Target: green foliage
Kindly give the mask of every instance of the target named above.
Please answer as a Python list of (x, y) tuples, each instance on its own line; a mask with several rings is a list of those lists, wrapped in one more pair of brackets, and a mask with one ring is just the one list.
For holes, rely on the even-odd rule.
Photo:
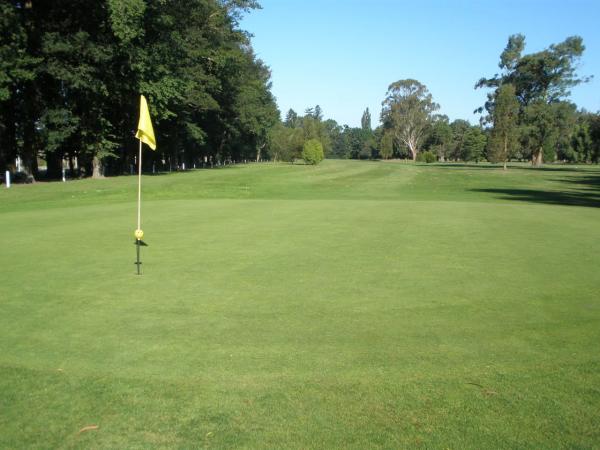
[(506, 163), (515, 152), (515, 148), (517, 144), (518, 131), (517, 127), (518, 125), (519, 105), (514, 86), (511, 84), (504, 84), (497, 89), (495, 95), (495, 106), (493, 112), (493, 127), (491, 131), (490, 142), (487, 154), (488, 160), (495, 163), (500, 162)]
[(281, 161), (292, 162), (296, 159), (301, 157), (304, 141), (302, 130), (297, 128), (289, 128), (281, 124), (277, 124), (270, 130), (269, 137), (269, 150), (270, 158), (275, 161)]
[[(582, 38), (578, 36), (569, 37), (559, 44), (552, 44), (546, 49), (532, 54), (522, 55), (525, 45), (525, 37), (521, 34), (510, 36), (506, 48), (500, 56), (500, 67), (504, 72), (489, 79), (483, 78), (478, 81), (476, 88), (483, 87), (496, 88), (503, 84), (512, 84), (518, 97), (523, 105), (527, 105), (536, 100), (541, 99), (550, 103), (559, 101), (571, 95), (569, 89), (581, 83), (589, 81), (589, 77), (580, 78), (576, 72), (577, 63), (585, 49)], [(492, 100), (486, 105), (486, 109), (490, 112), (494, 102)]]
[(586, 157), (586, 161), (591, 161), (597, 163), (600, 161), (600, 113), (595, 113), (597, 114), (590, 115), (588, 119), (589, 121), (589, 133), (592, 143), (591, 147), (589, 150), (589, 157)]
[(417, 156), (417, 157), (416, 161), (421, 162), (429, 163), (433, 163), (437, 161), (437, 158), (435, 154), (431, 151), (421, 151)]
[(309, 139), (304, 143), (302, 153), (302, 158), (306, 164), (315, 165), (319, 164), (324, 158), (323, 146), (322, 146), (321, 142), (316, 139)]
[(369, 108), (366, 108), (361, 118), (361, 128), (366, 131), (368, 132), (372, 131), (371, 120), (371, 114), (369, 110)]
[(590, 152), (593, 144), (590, 132), (590, 124), (586, 116), (582, 115), (579, 117), (571, 138), (570, 151), (565, 152), (558, 158), (572, 162), (587, 162), (592, 160)]
[(487, 136), (481, 128), (477, 127), (471, 127), (466, 132), (464, 138), (462, 157), (461, 159), (465, 161), (473, 161), (478, 162), (484, 159), (484, 152), (487, 142)]
[(379, 151), (380, 157), (383, 159), (388, 159), (392, 157), (394, 149), (394, 139), (393, 134), (389, 131), (384, 131), (380, 142)]
[(27, 37), (24, 25), (20, 19), (18, 11), (8, 2), (0, 3), (0, 102), (8, 101), (14, 93), (14, 90), (20, 82), (32, 80), (35, 76), (34, 70), (40, 59), (26, 53)]
[(452, 126), (450, 126), (448, 117), (444, 115), (434, 115), (426, 131), (426, 137), (424, 141), (423, 147), (433, 152), (441, 162), (450, 158), (453, 140)]
[(144, 33), (143, 19), (146, 9), (146, 0), (108, 0), (107, 3), (112, 31), (124, 46)]
[(131, 134), (137, 119), (139, 93), (147, 95), (159, 144), (157, 152), (149, 154), (145, 159), (149, 164), (166, 159), (176, 164), (198, 162), (209, 156), (215, 160), (261, 158), (261, 151), (267, 147), (269, 130), (278, 120), (279, 113), (270, 90), (270, 71), (254, 54), (247, 34), (237, 27), (242, 13), (259, 5), (254, 1), (194, 0), (186, 3), (136, 0), (106, 0), (82, 4), (64, 0), (50, 2), (4, 2), (0, 7), (0, 123), (16, 123), (16, 130), (0, 130), (0, 166), (4, 167), (7, 156), (21, 155), (29, 169), (34, 172), (39, 149), (43, 149), (50, 174), (59, 170), (62, 158), (77, 158), (88, 174), (102, 162), (111, 174), (127, 171), (137, 152), (137, 145)]
[[(494, 89), (493, 93), (488, 94), (488, 100), (484, 106), (479, 108), (479, 112), (487, 111), (487, 116), (483, 118), (484, 123), (493, 121), (498, 96), (497, 89), (503, 85), (512, 85), (519, 104), (519, 118), (518, 123), (525, 151), (529, 153), (533, 164), (540, 165), (544, 159), (553, 160), (557, 154), (569, 153), (569, 141), (575, 122), (572, 107), (565, 100), (570, 94), (570, 89), (578, 84), (589, 81), (589, 77), (579, 77), (576, 72), (577, 64), (585, 49), (582, 38), (578, 36), (569, 37), (559, 44), (553, 44), (541, 51), (525, 55), (521, 54), (525, 47), (525, 37), (519, 34), (510, 36), (506, 48), (500, 56), (500, 67), (504, 72), (489, 79), (481, 78), (475, 88), (485, 87)], [(494, 156), (503, 139), (493, 136)]]
[(376, 145), (372, 131), (357, 127), (353, 128), (346, 126), (343, 129), (341, 138), (343, 147), (344, 147), (347, 157), (354, 159), (371, 159), (376, 149)]
[(29, 175), (38, 162), (35, 153), (35, 122), (28, 121), (30, 115), (38, 111), (39, 97), (33, 88), (32, 84), (42, 60), (37, 52), (28, 51), (28, 47), (34, 48), (35, 41), (28, 42), (27, 25), (29, 21), (28, 14), (12, 2), (2, 1), (0, 5), (0, 172), (3, 173), (6, 168), (13, 163), (16, 156), (20, 155), (25, 163), (25, 170)]
[(449, 159), (457, 161), (462, 159), (464, 152), (464, 140), (466, 132), (472, 127), (469, 122), (461, 119), (457, 119), (450, 124), (452, 132), (452, 142), (450, 148)]
[(538, 100), (528, 105), (523, 112), (522, 126), (524, 131), (522, 138), (522, 142), (525, 148), (528, 149), (536, 165), (542, 164), (542, 160), (553, 161), (557, 155), (557, 150), (561, 145), (566, 146), (570, 145), (571, 131), (575, 124), (575, 105), (565, 102), (547, 103), (542, 100)]
[(324, 122), (320, 119), (320, 115), (314, 115), (308, 114), (302, 118), (302, 129), (304, 133), (304, 140), (307, 141), (313, 139), (318, 140), (322, 145), (325, 152), (330, 153), (332, 144), (327, 127)]
[(301, 122), (297, 113), (292, 109), (291, 109), (286, 113), (286, 117), (284, 123), (286, 127), (292, 128), (296, 128), (300, 126), (301, 126)]
[[(440, 161), (479, 161), (484, 159), (484, 153), (487, 143), (487, 132), (478, 126), (472, 126), (467, 121), (459, 120), (449, 123), (447, 116), (434, 116), (428, 126), (426, 130), (423, 147), (427, 151), (434, 156), (435, 160)], [(425, 161), (425, 157), (421, 158), (416, 157), (418, 161)], [(431, 161), (431, 156), (427, 158)]]

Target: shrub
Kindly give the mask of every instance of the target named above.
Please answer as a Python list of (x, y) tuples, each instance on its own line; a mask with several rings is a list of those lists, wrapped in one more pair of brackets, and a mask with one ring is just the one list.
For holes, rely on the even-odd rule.
[(316, 165), (320, 163), (324, 158), (324, 154), (323, 147), (320, 141), (316, 139), (310, 139), (304, 143), (302, 154), (302, 157), (306, 164)]
[(423, 151), (425, 152), (420, 152), (417, 156), (416, 160), (420, 162), (431, 163), (433, 163), (437, 161), (436, 155), (433, 152), (429, 151)]

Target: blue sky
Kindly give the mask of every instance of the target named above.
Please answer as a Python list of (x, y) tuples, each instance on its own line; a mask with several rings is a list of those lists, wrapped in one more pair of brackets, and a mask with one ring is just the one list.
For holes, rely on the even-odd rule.
[(272, 70), (273, 91), (283, 115), (290, 107), (302, 114), (306, 108), (319, 104), (326, 118), (333, 118), (339, 123), (358, 127), (363, 110), (369, 106), (376, 127), (388, 84), (400, 79), (413, 78), (425, 84), (441, 107), (440, 112), (449, 116), (451, 120), (462, 118), (477, 124), (478, 116), (472, 112), (485, 101), (485, 91), (472, 89), (479, 77), (497, 74), (499, 57), (510, 34), (523, 33), (526, 37), (526, 53), (538, 51), (571, 35), (582, 35), (586, 49), (578, 69), (579, 75), (595, 75), (591, 82), (574, 88), (571, 99), (580, 107), (593, 111), (600, 111), (600, 0), (444, 1), (424, 0), (411, 2), (388, 0), (261, 0), (262, 9), (253, 11), (242, 20), (240, 26), (254, 35), (252, 42), (256, 53)]

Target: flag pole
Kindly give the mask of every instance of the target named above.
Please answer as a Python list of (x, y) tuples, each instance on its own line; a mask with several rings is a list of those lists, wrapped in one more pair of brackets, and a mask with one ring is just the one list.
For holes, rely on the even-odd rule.
[(141, 94), (140, 99), (140, 115), (137, 130), (135, 136), (139, 141), (138, 168), (138, 193), (137, 216), (137, 228), (135, 231), (137, 260), (135, 264), (137, 265), (137, 274), (141, 275), (140, 246), (148, 246), (143, 240), (144, 233), (141, 228), (141, 187), (142, 165), (142, 143), (146, 143), (152, 150), (156, 150), (156, 142), (148, 107), (145, 97)]
[(137, 220), (137, 230), (141, 230), (141, 185), (142, 163), (141, 165), (142, 157), (142, 142), (143, 141), (139, 140), (139, 145), (138, 168), (138, 197)]
[(140, 254), (141, 238), (138, 238), (138, 230), (141, 230), (141, 185), (142, 163), (142, 142), (140, 138), (139, 143), (138, 168), (138, 194), (137, 217), (136, 240), (136, 249), (137, 259), (136, 263), (137, 267), (137, 275), (141, 274), (140, 266), (141, 266), (140, 258)]

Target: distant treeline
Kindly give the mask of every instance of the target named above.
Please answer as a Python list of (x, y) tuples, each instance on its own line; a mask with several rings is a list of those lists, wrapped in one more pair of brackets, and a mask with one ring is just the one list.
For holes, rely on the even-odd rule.
[[(22, 171), (32, 177), (58, 178), (65, 165), (82, 176), (129, 173), (136, 160), (135, 126), (137, 122), (139, 93), (148, 97), (159, 147), (144, 160), (144, 170), (185, 167), (226, 161), (261, 160), (293, 161), (301, 157), (305, 142), (319, 140), (327, 157), (363, 159), (409, 158), (427, 161), (480, 161), (505, 162), (512, 159), (529, 160), (538, 165), (544, 161), (597, 162), (600, 156), (600, 114), (578, 110), (568, 99), (571, 87), (588, 80), (577, 75), (574, 67), (585, 50), (581, 38), (574, 36), (534, 54), (523, 54), (526, 39), (521, 35), (511, 36), (500, 58), (500, 73), (492, 78), (482, 78), (475, 87), (489, 89), (488, 100), (479, 110), (483, 117), (479, 126), (437, 114), (439, 108), (425, 86), (415, 79), (400, 80), (390, 85), (374, 130), (369, 109), (363, 113), (360, 127), (341, 126), (333, 120), (325, 120), (319, 105), (305, 111), (303, 116), (290, 109), (282, 120), (270, 88), (270, 70), (253, 52), (248, 34), (238, 28), (241, 14), (259, 6), (255, 0), (190, 0), (185, 2), (158, 0), (18, 0), (0, 2), (0, 171), (15, 170), (15, 161), (20, 158)], [(41, 174), (37, 165), (42, 159), (48, 170)]]
[[(371, 115), (368, 107), (363, 113), (360, 127), (341, 126), (333, 119), (322, 120), (320, 106), (306, 110), (305, 116), (300, 116), (293, 110), (289, 110), (283, 122), (272, 129), (270, 140), (270, 156), (276, 160), (291, 161), (300, 157), (303, 143), (308, 139), (315, 138), (321, 141), (324, 147), (326, 157), (341, 159), (368, 159), (413, 158), (408, 146), (394, 136), (393, 130), (384, 126), (371, 127)], [(486, 131), (480, 126), (475, 126), (464, 120), (449, 121), (446, 115), (432, 115), (426, 122), (415, 159), (422, 161), (484, 161), (487, 141)]]
[(569, 100), (570, 88), (588, 81), (591, 77), (579, 77), (574, 69), (585, 48), (580, 37), (574, 36), (536, 53), (524, 54), (525, 36), (518, 34), (509, 37), (507, 46), (500, 56), (500, 73), (489, 79), (483, 78), (476, 83), (475, 88), (490, 88), (486, 104), (476, 110), (482, 117), (479, 125), (472, 125), (464, 120), (449, 121), (448, 116), (437, 114), (439, 107), (425, 85), (416, 80), (406, 79), (392, 83), (383, 102), (380, 117), (381, 125), (373, 130), (371, 126), (371, 115), (368, 109), (363, 113), (360, 128), (340, 127), (334, 120), (323, 120), (319, 106), (306, 111), (302, 118), (292, 109), (287, 113), (284, 123), (276, 125), (271, 134), (271, 153), (273, 157), (288, 160), (298, 157), (303, 139), (318, 138), (323, 142), (326, 157), (365, 159), (409, 158), (428, 162), (441, 161), (476, 161), (487, 160), (497, 163), (505, 163), (510, 160), (530, 160), (535, 166), (547, 161), (598, 163), (600, 156), (600, 114), (580, 110)]
[(0, 2), (0, 170), (14, 168), (16, 156), (21, 158), (23, 171), (38, 177), (38, 157), (46, 161), (48, 178), (58, 178), (66, 160), (72, 167), (77, 160), (82, 176), (128, 173), (136, 155), (135, 129), (137, 122), (140, 93), (148, 98), (158, 141), (158, 152), (149, 152), (144, 162), (146, 171), (153, 166), (189, 166), (198, 161), (254, 158), (266, 145), (268, 132), (279, 119), (279, 113), (270, 90), (270, 71), (253, 53), (249, 36), (237, 26), (241, 14), (258, 6), (255, 0), (192, 0), (184, 1), (146, 0), (42, 0), (8, 1)]
[[(303, 143), (314, 136), (323, 142), (326, 158), (349, 159), (389, 159), (393, 158), (412, 159), (412, 154), (408, 145), (395, 136), (393, 127), (379, 126), (373, 129), (369, 126), (357, 127), (342, 126), (332, 119), (322, 120), (309, 111), (303, 116), (298, 116), (294, 110), (289, 110), (283, 123), (275, 125), (271, 132), (269, 144), (269, 157), (276, 160), (291, 161), (300, 157)], [(494, 131), (494, 126), (474, 125), (465, 120), (458, 119), (451, 122), (446, 115), (432, 114), (425, 123), (414, 159), (422, 162), (453, 161), (476, 162), (482, 161), (503, 162), (503, 140), (499, 141), (500, 149), (494, 146), (494, 139), (498, 140)], [(567, 113), (567, 127), (557, 127), (549, 132), (543, 145), (544, 160), (548, 162), (559, 161), (563, 162), (598, 163), (600, 158), (600, 114), (576, 110), (575, 105), (568, 103), (563, 111)], [(515, 136), (509, 140), (506, 161), (532, 161), (536, 148), (531, 146), (531, 128), (526, 125), (513, 124)], [(368, 108), (363, 114), (363, 125), (370, 115)]]

